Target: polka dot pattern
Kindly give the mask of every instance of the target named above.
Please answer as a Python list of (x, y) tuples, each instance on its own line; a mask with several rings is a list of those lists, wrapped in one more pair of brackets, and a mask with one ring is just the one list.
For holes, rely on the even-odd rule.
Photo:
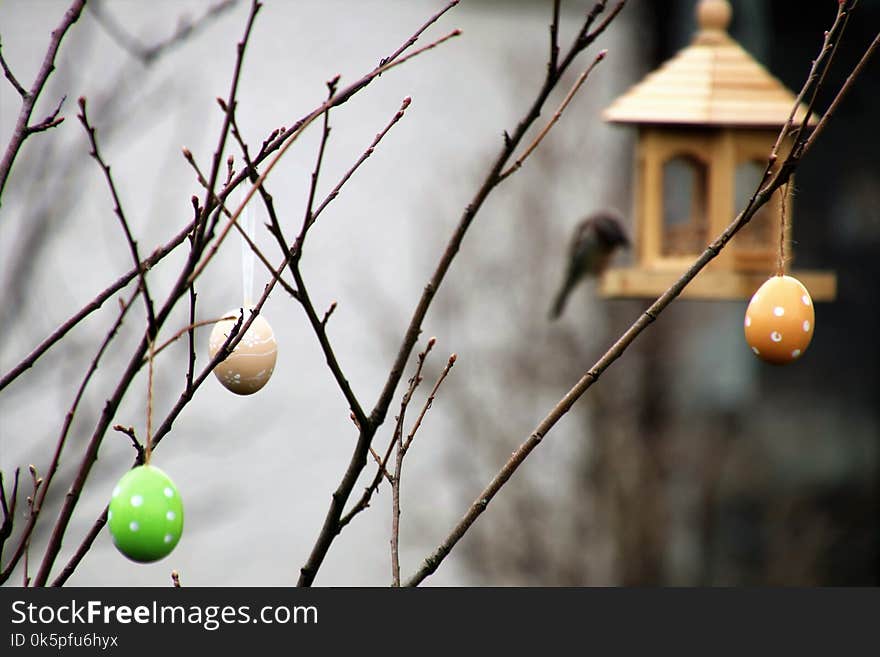
[[(259, 315), (254, 320), (242, 339), (230, 355), (214, 368), (214, 374), (225, 387), (236, 394), (245, 395), (253, 394), (265, 386), (273, 373), (277, 357), (277, 345), (272, 328), (263, 316)], [(210, 358), (214, 357), (223, 345), (238, 320), (220, 320), (215, 324), (209, 340), (209, 348)], [(228, 312), (223, 316), (240, 316), (242, 309), (238, 307)], [(245, 314), (245, 322), (248, 317), (249, 309)]]
[(800, 358), (811, 341), (814, 328), (814, 308), (808, 292), (798, 280), (789, 276), (773, 276), (761, 286), (753, 296), (747, 308), (744, 323), (745, 338), (754, 353), (767, 362), (775, 364), (784, 364)]
[(181, 499), (173, 483), (164, 472), (151, 465), (135, 467), (124, 475), (114, 489), (108, 513), (108, 526), (116, 547), (131, 560), (138, 562), (153, 562), (167, 556), (175, 547), (181, 536), (183, 528), (183, 508)]

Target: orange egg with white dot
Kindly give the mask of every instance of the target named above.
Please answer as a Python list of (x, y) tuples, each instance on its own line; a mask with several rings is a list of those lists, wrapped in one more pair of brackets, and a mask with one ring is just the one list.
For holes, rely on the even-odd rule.
[(774, 364), (786, 364), (801, 357), (809, 345), (813, 335), (815, 319), (813, 303), (809, 293), (800, 281), (790, 276), (772, 276), (754, 294), (747, 308), (744, 323), (745, 338), (754, 353), (764, 361)]

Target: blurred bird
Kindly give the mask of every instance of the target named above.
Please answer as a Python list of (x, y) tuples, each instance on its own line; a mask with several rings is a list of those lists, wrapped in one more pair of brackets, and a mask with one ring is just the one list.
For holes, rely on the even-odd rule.
[(551, 320), (559, 317), (562, 313), (570, 293), (583, 278), (590, 276), (598, 277), (604, 272), (618, 247), (628, 247), (630, 242), (624, 230), (619, 216), (609, 211), (599, 211), (582, 220), (576, 227), (569, 249), (567, 269), (563, 284), (548, 315)]

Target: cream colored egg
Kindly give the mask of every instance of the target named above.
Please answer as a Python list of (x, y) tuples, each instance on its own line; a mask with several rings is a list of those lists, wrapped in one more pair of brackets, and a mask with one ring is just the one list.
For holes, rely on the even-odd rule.
[(759, 358), (774, 364), (786, 364), (801, 357), (810, 343), (814, 329), (815, 318), (812, 300), (806, 288), (795, 278), (786, 275), (772, 277), (761, 286), (753, 296), (747, 308), (744, 323), (745, 338), (752, 350)]
[[(277, 345), (273, 331), (268, 321), (260, 314), (255, 319), (231, 354), (214, 368), (214, 374), (225, 387), (236, 394), (249, 395), (258, 391), (267, 383), (273, 372), (277, 356)], [(242, 312), (240, 307), (225, 313), (224, 317), (236, 317), (219, 321), (213, 326), (208, 347), (212, 359), (224, 344)], [(249, 317), (249, 310), (245, 310), (244, 321)]]

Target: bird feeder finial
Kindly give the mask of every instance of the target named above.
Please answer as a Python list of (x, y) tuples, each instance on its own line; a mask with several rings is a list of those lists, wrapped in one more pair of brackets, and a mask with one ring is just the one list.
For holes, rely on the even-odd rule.
[(716, 43), (724, 37), (732, 16), (732, 9), (728, 0), (700, 0), (697, 6), (696, 13), (699, 30), (696, 37), (696, 43)]

